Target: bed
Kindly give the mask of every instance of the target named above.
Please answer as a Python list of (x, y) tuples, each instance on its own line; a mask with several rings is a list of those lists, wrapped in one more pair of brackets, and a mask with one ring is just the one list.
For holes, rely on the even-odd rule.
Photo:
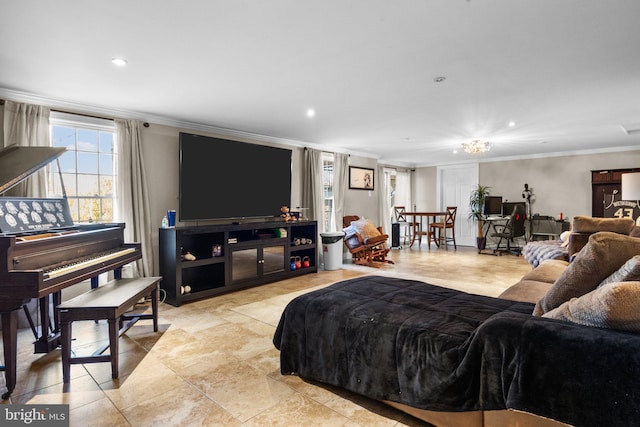
[(638, 359), (627, 355), (640, 352), (640, 337), (634, 334), (581, 326), (560, 321), (532, 316), (533, 304), (470, 294), (417, 281), (379, 276), (365, 276), (340, 282), (293, 299), (284, 310), (274, 336), (274, 345), (280, 350), (281, 372), (340, 387), (377, 400), (395, 402), (422, 410), (455, 412), (513, 409), (539, 415), (575, 425), (631, 425), (639, 414), (640, 392), (635, 384), (640, 373)]

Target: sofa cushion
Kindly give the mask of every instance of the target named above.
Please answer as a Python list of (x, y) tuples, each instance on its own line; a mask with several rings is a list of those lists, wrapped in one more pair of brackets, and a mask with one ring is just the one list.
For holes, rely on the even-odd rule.
[(572, 223), (572, 232), (592, 233), (606, 231), (622, 234), (629, 235), (635, 225), (635, 220), (628, 218), (604, 218), (585, 216), (574, 216)]
[(573, 298), (565, 302), (558, 307), (544, 314), (543, 317), (570, 321), (581, 325), (630, 331), (640, 331), (640, 290), (640, 282), (636, 281), (610, 283), (596, 289), (578, 298)]
[(623, 264), (619, 269), (609, 276), (602, 281), (597, 287), (601, 287), (609, 283), (628, 281), (636, 281), (640, 280), (640, 255), (636, 255)]
[(533, 314), (539, 317), (572, 298), (581, 296), (595, 289), (599, 283), (610, 275), (632, 257), (640, 253), (640, 239), (611, 232), (599, 232), (591, 235), (587, 244), (576, 256), (545, 295), (535, 306)]
[(523, 276), (523, 280), (539, 281), (547, 283), (553, 284), (564, 271), (569, 264), (567, 261), (554, 259), (549, 259), (540, 263), (540, 265)]
[(528, 280), (523, 278), (522, 280), (507, 289), (498, 296), (498, 298), (514, 301), (523, 302), (536, 303), (551, 288), (552, 284), (547, 282), (534, 280)]

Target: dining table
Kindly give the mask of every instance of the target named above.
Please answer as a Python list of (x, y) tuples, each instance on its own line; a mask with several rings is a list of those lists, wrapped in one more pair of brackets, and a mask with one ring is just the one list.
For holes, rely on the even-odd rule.
[[(422, 236), (427, 236), (428, 239), (429, 251), (431, 242), (430, 235), (430, 224), (433, 222), (437, 222), (437, 218), (442, 217), (446, 217), (447, 213), (446, 211), (417, 211), (413, 212), (405, 212), (404, 215), (412, 218), (410, 222), (412, 229), (412, 238), (409, 247), (412, 247), (417, 238), (420, 244)], [(423, 222), (426, 222), (426, 227), (422, 228)]]

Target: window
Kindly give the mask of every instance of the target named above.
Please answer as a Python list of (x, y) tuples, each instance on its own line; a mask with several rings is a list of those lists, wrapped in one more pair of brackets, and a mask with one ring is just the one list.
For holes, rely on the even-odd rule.
[(323, 153), (322, 157), (323, 163), (323, 189), (324, 211), (324, 231), (331, 231), (335, 230), (335, 217), (334, 210), (335, 212), (334, 197), (334, 156), (330, 153)]
[(115, 220), (116, 174), (115, 128), (113, 122), (109, 120), (92, 118), (62, 113), (52, 113), (50, 118), (51, 128), (51, 145), (55, 147), (64, 147), (68, 150), (58, 159), (62, 174), (62, 183), (60, 179), (57, 162), (52, 162), (48, 172), (47, 191), (49, 196), (60, 197), (64, 196), (62, 184), (64, 185), (72, 217), (75, 222), (109, 222)]

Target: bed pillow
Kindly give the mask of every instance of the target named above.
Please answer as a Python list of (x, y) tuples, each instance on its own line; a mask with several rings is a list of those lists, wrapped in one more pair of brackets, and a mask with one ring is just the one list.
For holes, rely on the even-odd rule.
[(572, 298), (542, 316), (544, 317), (568, 321), (582, 325), (595, 327), (617, 329), (621, 330), (639, 332), (640, 328), (640, 287), (640, 281), (630, 281), (626, 282), (615, 282), (607, 284), (578, 298)]
[(631, 281), (640, 281), (640, 255), (636, 255), (630, 259), (624, 264), (616, 271), (612, 274), (603, 280), (598, 286), (598, 288), (610, 283), (618, 282)]
[(602, 218), (586, 216), (574, 216), (572, 223), (572, 231), (576, 232), (591, 233), (606, 231), (629, 235), (635, 225), (635, 220), (628, 218)]
[(550, 289), (534, 308), (533, 315), (540, 316), (559, 306), (572, 298), (581, 296), (593, 290), (606, 278), (617, 270), (629, 259), (640, 253), (640, 239), (611, 232), (599, 232), (591, 235), (588, 242), (558, 278)]

